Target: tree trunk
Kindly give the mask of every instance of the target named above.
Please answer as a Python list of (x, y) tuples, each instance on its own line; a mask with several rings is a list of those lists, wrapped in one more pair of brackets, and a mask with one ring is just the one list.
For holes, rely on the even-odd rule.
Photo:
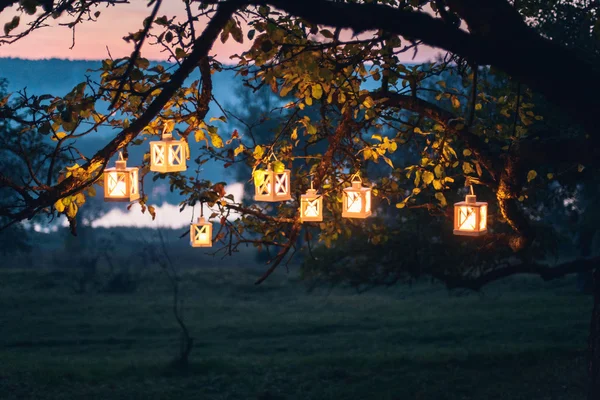
[(600, 399), (600, 268), (594, 269), (593, 278), (593, 297), (594, 301), (590, 325), (590, 333), (588, 343), (588, 354), (589, 358), (588, 363), (588, 373), (589, 377), (588, 400), (596, 400)]

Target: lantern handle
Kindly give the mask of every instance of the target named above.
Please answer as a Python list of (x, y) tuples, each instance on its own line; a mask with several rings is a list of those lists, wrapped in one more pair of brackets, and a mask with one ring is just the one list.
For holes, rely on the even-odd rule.
[(475, 195), (474, 191), (473, 186), (472, 184), (468, 185), (470, 186), (470, 193), (471, 195)]
[(267, 157), (267, 161), (271, 161), (271, 159), (274, 159), (275, 161), (279, 161), (274, 152), (272, 151), (274, 150), (271, 150), (268, 159)]
[(163, 127), (162, 133), (161, 134), (161, 138), (164, 139), (168, 139), (172, 138), (172, 133), (168, 132), (167, 133), (168, 124), (164, 124)]
[(351, 182), (363, 182), (360, 176), (360, 171), (356, 171), (350, 178)]
[(119, 161), (126, 161), (123, 156), (122, 152), (120, 150), (119, 155)]

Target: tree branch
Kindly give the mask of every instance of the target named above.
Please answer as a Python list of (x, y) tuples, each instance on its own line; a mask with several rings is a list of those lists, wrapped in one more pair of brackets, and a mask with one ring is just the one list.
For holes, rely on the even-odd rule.
[(551, 266), (535, 263), (522, 264), (500, 268), (487, 272), (475, 278), (470, 278), (456, 277), (444, 275), (438, 275), (433, 277), (444, 282), (448, 288), (453, 289), (462, 288), (474, 290), (478, 291), (484, 286), (497, 280), (511, 276), (521, 274), (537, 275), (546, 281), (563, 277), (570, 274), (589, 271), (600, 266), (600, 257), (596, 257), (585, 259), (579, 259), (560, 264), (556, 266)]

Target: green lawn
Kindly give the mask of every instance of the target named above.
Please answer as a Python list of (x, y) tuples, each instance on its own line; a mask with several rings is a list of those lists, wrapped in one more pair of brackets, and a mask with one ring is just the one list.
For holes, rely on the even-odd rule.
[(178, 330), (171, 313), (171, 298), (166, 281), (156, 272), (148, 272), (134, 294), (76, 294), (69, 288), (70, 274), (58, 271), (0, 270), (0, 399), (272, 399), (453, 399), (582, 399), (585, 392), (585, 349), (591, 298), (576, 292), (573, 278), (545, 284), (533, 279), (515, 279), (492, 285), (482, 294), (450, 294), (441, 287), (423, 283), (410, 287), (402, 286), (359, 294), (347, 289), (307, 293), (301, 282), (282, 271), (259, 287), (252, 285), (259, 271), (226, 267), (194, 270), (183, 274), (186, 317), (196, 342), (190, 370), (186, 374), (168, 367), (178, 347)]

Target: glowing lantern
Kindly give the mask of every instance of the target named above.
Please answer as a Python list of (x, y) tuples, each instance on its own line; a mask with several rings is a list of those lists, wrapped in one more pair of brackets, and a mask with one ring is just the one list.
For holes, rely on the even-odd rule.
[(323, 199), (321, 195), (317, 194), (317, 191), (313, 187), (311, 180), (311, 188), (307, 190), (307, 193), (301, 196), (300, 205), (300, 218), (301, 222), (319, 222), (323, 221)]
[(174, 140), (171, 133), (168, 133), (164, 130), (162, 131), (162, 140), (150, 142), (150, 150), (151, 156), (150, 171), (165, 173), (185, 171), (187, 169), (186, 165), (187, 151), (187, 143), (183, 140)]
[(212, 225), (210, 222), (206, 222), (202, 215), (198, 220), (196, 224), (190, 224), (190, 245), (193, 247), (212, 247)]
[(343, 201), (342, 217), (347, 218), (368, 218), (371, 214), (371, 188), (362, 186), (362, 181), (357, 174), (352, 179), (352, 186), (344, 189), (343, 192)]
[(280, 172), (273, 171), (272, 167), (269, 165), (268, 170), (257, 170), (254, 172), (255, 176), (255, 193), (254, 200), (259, 201), (274, 202), (291, 200), (290, 180), (291, 174), (291, 170), (285, 169)]
[(453, 233), (456, 235), (475, 236), (480, 236), (487, 233), (487, 202), (477, 202), (476, 197), (471, 186), (471, 194), (467, 195), (464, 202), (455, 203), (454, 208), (454, 229)]
[(104, 171), (104, 197), (105, 201), (118, 202), (130, 202), (140, 198), (139, 190), (138, 169), (137, 167), (132, 167), (128, 168), (124, 159), (121, 153), (119, 153), (119, 159), (116, 163), (116, 168), (106, 168)]

